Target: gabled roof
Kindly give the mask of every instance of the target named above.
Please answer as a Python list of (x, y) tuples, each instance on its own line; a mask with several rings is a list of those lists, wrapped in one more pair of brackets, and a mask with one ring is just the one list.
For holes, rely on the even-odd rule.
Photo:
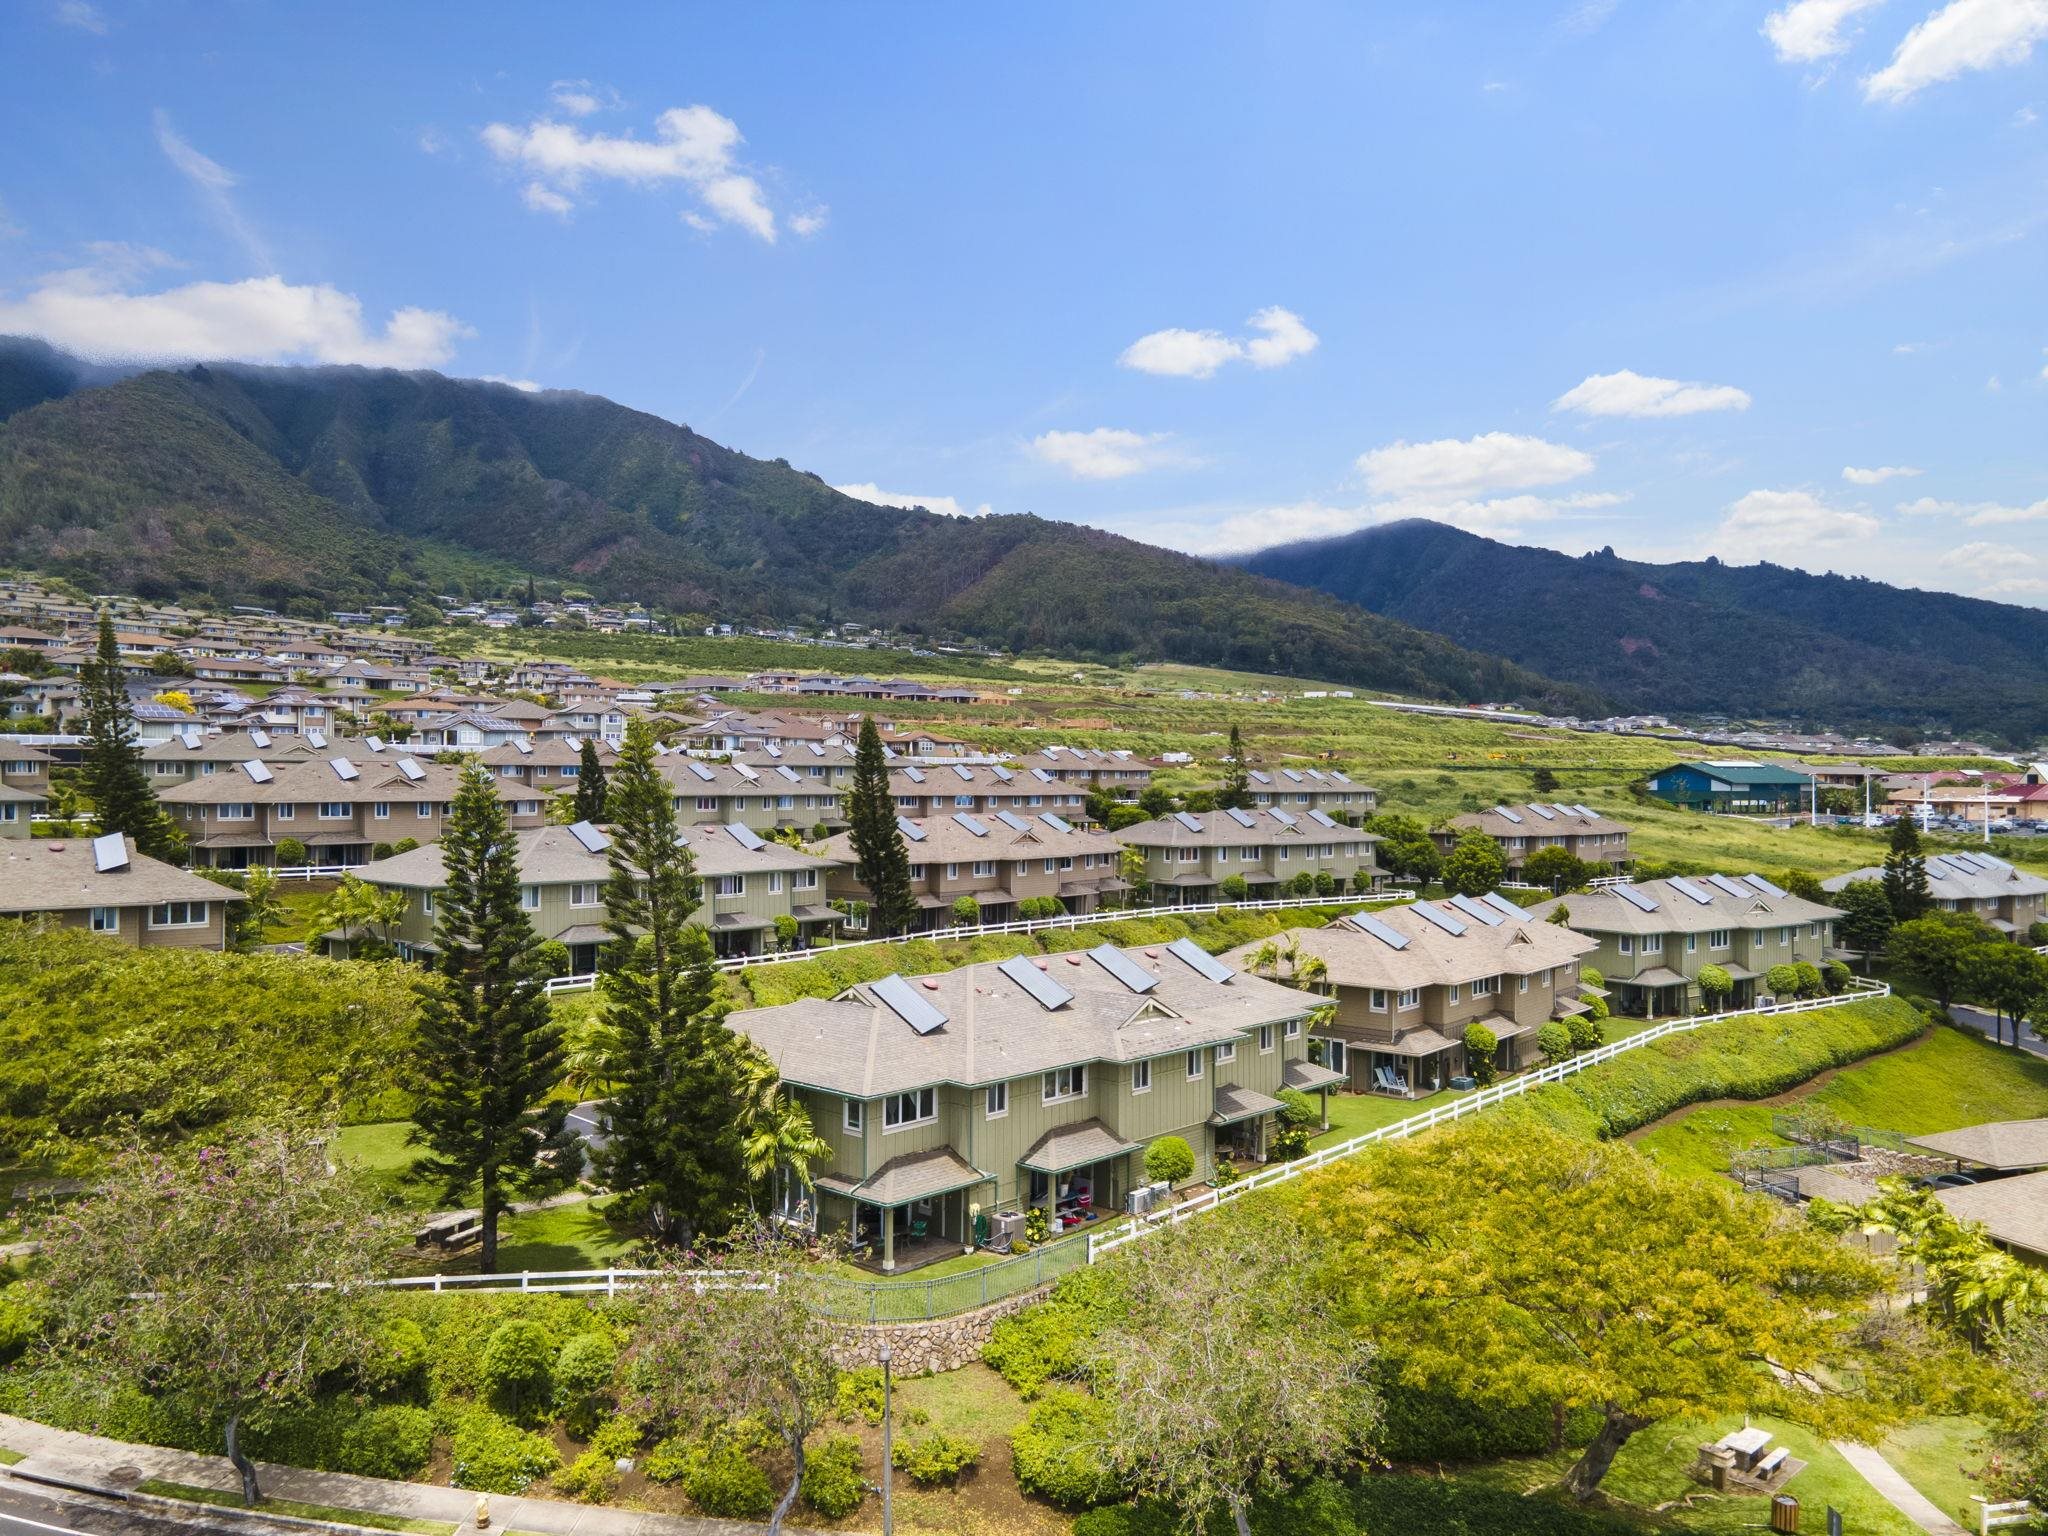
[(1811, 784), (1811, 777), (1792, 768), (1775, 763), (1751, 759), (1723, 759), (1719, 760), (1696, 760), (1674, 764), (1659, 772), (1668, 772), (1675, 768), (1688, 769), (1737, 787), (1771, 788), (1782, 787), (1804, 790)]
[[(1363, 925), (1348, 916), (1293, 936), (1302, 956), (1320, 958), (1333, 985), (1398, 991), (1425, 986), (1460, 984), (1501, 975), (1527, 975), (1562, 966), (1577, 968), (1580, 957), (1598, 947), (1594, 939), (1557, 925), (1504, 917), (1493, 925), (1443, 903), (1412, 903), (1378, 910)], [(1227, 965), (1246, 967), (1262, 945), (1250, 942), (1221, 957)]]
[(1831, 920), (1841, 915), (1840, 910), (1784, 893), (1775, 895), (1750, 883), (1758, 877), (1745, 876), (1729, 879), (1743, 891), (1738, 896), (1707, 877), (1629, 882), (1625, 887), (1607, 886), (1544, 901), (1529, 909), (1533, 917), (1544, 920), (1561, 904), (1569, 911), (1569, 926), (1584, 933), (1653, 934), (1697, 932), (1794, 925)]
[(1984, 1123), (1956, 1130), (1910, 1138), (1914, 1145), (1939, 1154), (1998, 1170), (2010, 1170), (2048, 1167), (2048, 1118)]
[(241, 893), (138, 853), (132, 838), (122, 838), (126, 860), (119, 868), (101, 869), (93, 838), (0, 841), (0, 914), (79, 910), (97, 906), (132, 906), (181, 901), (225, 902), (243, 900)]

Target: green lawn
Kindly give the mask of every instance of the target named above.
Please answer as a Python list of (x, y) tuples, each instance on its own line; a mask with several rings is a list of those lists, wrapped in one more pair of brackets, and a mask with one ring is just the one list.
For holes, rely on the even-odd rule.
[(1332, 1091), (1328, 1101), (1330, 1130), (1315, 1137), (1310, 1144), (1312, 1149), (1324, 1147), (1405, 1119), (1463, 1096), (1460, 1092), (1446, 1090), (1414, 1099), (1399, 1099), (1392, 1096)]
[(410, 1210), (431, 1211), (444, 1208), (447, 1202), (438, 1184), (415, 1171), (417, 1163), (426, 1155), (425, 1149), (408, 1143), (413, 1126), (411, 1121), (384, 1121), (343, 1127), (336, 1136), (336, 1160), (359, 1167), (376, 1187)]
[[(254, 1507), (259, 1511), (299, 1518), (367, 1527), (417, 1536), (452, 1536), (458, 1527), (452, 1522), (426, 1520), (273, 1498), (263, 1500)], [(138, 1484), (138, 1492), (214, 1506), (248, 1508), (241, 1494), (150, 1478)]]
[(26, 1459), (25, 1453), (21, 1453), (5, 1447), (0, 1447), (0, 1465), (16, 1465)]
[(1954, 1417), (1924, 1419), (1893, 1432), (1879, 1447), (1883, 1454), (1921, 1492), (1958, 1523), (1973, 1531), (1977, 1525), (1978, 1509), (1969, 1496), (1984, 1491), (1975, 1471), (1983, 1466), (1989, 1455), (1980, 1442), (1986, 1426), (1974, 1419)]
[[(2048, 1062), (1992, 1045), (1968, 1031), (1943, 1026), (1911, 1046), (1845, 1068), (1807, 1097), (1838, 1112), (1852, 1124), (1908, 1134), (1925, 1134), (1995, 1120), (2048, 1116)], [(1770, 1131), (1771, 1116), (1784, 1109), (1761, 1104), (1704, 1105), (1642, 1137), (1637, 1144), (1663, 1166), (1678, 1172), (1713, 1175), (1725, 1172), (1735, 1151), (1754, 1144), (1783, 1145)]]
[(304, 942), (312, 936), (314, 918), (336, 884), (334, 880), (324, 879), (310, 881), (293, 879), (278, 881), (278, 906), (276, 918), (265, 929), (261, 941), (274, 944)]
[(965, 1436), (983, 1443), (1008, 1434), (1022, 1424), (1029, 1406), (998, 1374), (977, 1362), (955, 1371), (924, 1377), (899, 1379), (894, 1386), (896, 1412), (903, 1413), (923, 1412), (929, 1416), (929, 1429)]
[(605, 1220), (602, 1213), (613, 1197), (601, 1196), (590, 1200), (504, 1218), (500, 1230), (499, 1268), (504, 1271), (546, 1271), (613, 1267), (626, 1263), (635, 1244), (632, 1239), (619, 1234)]

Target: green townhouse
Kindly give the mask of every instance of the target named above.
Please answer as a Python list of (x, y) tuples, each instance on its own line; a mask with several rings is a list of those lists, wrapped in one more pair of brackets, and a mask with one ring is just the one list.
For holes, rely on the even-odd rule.
[(1167, 945), (1020, 957), (912, 979), (896, 976), (854, 986), (836, 996), (735, 1013), (728, 1025), (765, 1050), (831, 1150), (812, 1171), (812, 1191), (785, 1177), (777, 1197), (783, 1220), (845, 1235), (885, 1271), (915, 1266), (1021, 1230), (1025, 1208), (1042, 1208), (1059, 1231), (1115, 1214), (1144, 1183), (1143, 1151), (1160, 1136), (1180, 1136), (1195, 1153), (1197, 1181), (1211, 1177), (1218, 1158), (1262, 1160), (1283, 1087), (1319, 1090), (1336, 1078), (1307, 1060), (1306, 1019), (1319, 1000), (1311, 994), (1234, 970), (1183, 938)]
[(1815, 783), (1811, 775), (1787, 766), (1750, 759), (1725, 759), (1677, 763), (1647, 778), (1646, 787), (1650, 795), (1682, 808), (1723, 814), (1768, 815), (1797, 812), (1806, 806)]
[[(832, 861), (763, 839), (744, 826), (699, 826), (681, 828), (677, 840), (690, 851), (702, 888), (702, 901), (689, 920), (710, 930), (714, 949), (721, 957), (757, 954), (774, 947), (776, 918), (789, 917), (807, 937), (834, 924), (839, 915), (825, 904), (823, 883)], [(571, 975), (594, 973), (598, 946), (609, 941), (602, 888), (609, 875), (609, 839), (601, 828), (583, 822), (515, 830), (523, 905), (539, 937), (568, 947)], [(447, 882), (442, 846), (436, 843), (371, 864), (361, 872), (366, 883), (407, 893), (406, 911), (390, 938), (401, 956), (417, 959), (433, 953), (437, 898)], [(347, 939), (337, 935), (329, 939), (329, 953), (345, 952)]]
[(668, 752), (659, 759), (658, 768), (669, 785), (678, 819), (686, 823), (739, 824), (763, 833), (785, 828), (808, 832), (823, 824), (841, 823), (841, 791), (835, 788), (830, 764), (787, 761), (760, 768), (741, 760), (723, 761), (704, 759), (681, 752)]
[(1764, 980), (1770, 968), (1783, 963), (1822, 964), (1840, 910), (1790, 895), (1762, 875), (1713, 875), (1617, 883), (1543, 902), (1529, 910), (1540, 919), (1564, 910), (1570, 927), (1599, 941), (1586, 963), (1601, 971), (1619, 1011), (1641, 1017), (1691, 1013), (1707, 1000), (1697, 982), (1701, 968), (1711, 963), (1726, 972), (1733, 984), (1728, 1005), (1747, 1008), (1769, 993)]
[(1164, 902), (1203, 903), (1219, 900), (1224, 880), (1242, 878), (1254, 900), (1284, 894), (1305, 876), (1318, 888), (1328, 884), (1335, 892), (1372, 890), (1379, 873), (1374, 856), (1375, 835), (1341, 823), (1322, 809), (1298, 815), (1275, 806), (1256, 810), (1236, 809), (1206, 813), (1178, 812), (1116, 830), (1114, 839), (1144, 856), (1144, 883)]
[[(2025, 872), (1992, 855), (1974, 851), (1936, 852), (1924, 860), (1929, 889), (1937, 910), (1972, 914), (2008, 938), (2031, 943), (2030, 929), (2048, 915), (2048, 880)], [(1823, 890), (1837, 894), (1851, 883), (1881, 881), (1882, 866), (1870, 866), (1822, 881)]]

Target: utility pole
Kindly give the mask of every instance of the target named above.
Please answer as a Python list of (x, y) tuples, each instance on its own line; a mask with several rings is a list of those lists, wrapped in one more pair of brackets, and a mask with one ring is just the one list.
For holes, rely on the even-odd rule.
[(893, 1536), (893, 1441), (891, 1368), (892, 1354), (891, 1345), (885, 1339), (879, 1347), (879, 1358), (884, 1377), (884, 1407), (882, 1465), (883, 1536)]

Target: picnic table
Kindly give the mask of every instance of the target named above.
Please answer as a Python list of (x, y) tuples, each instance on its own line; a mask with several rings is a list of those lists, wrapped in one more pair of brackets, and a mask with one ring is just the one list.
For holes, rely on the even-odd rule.
[(1736, 1453), (1740, 1465), (1744, 1471), (1751, 1469), (1770, 1443), (1772, 1436), (1770, 1431), (1760, 1428), (1746, 1428), (1726, 1436), (1718, 1443)]

